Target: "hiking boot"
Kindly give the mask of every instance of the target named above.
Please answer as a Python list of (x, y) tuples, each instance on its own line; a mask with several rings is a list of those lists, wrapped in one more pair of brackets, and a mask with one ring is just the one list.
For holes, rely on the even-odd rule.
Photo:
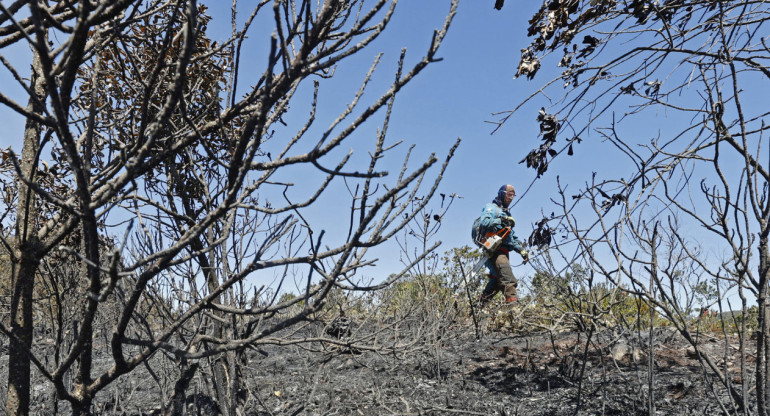
[(504, 294), (505, 302), (508, 303), (516, 302), (517, 300), (517, 295), (516, 284), (506, 284), (504, 288)]

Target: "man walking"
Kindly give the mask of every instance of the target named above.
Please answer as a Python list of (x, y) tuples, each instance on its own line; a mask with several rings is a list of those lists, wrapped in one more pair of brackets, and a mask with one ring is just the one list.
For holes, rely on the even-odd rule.
[(517, 293), (516, 289), (518, 283), (513, 274), (509, 259), (509, 252), (514, 251), (521, 255), (525, 264), (529, 258), (529, 254), (515, 234), (513, 230), (515, 222), (510, 213), (508, 207), (516, 194), (514, 187), (510, 185), (503, 185), (499, 190), (494, 200), (483, 208), (481, 216), (475, 221), (473, 226), (475, 238), (482, 241), (492, 235), (504, 236), (503, 242), (497, 250), (490, 254), (485, 266), (489, 269), (488, 282), (481, 296), (482, 303), (488, 303), (499, 291), (503, 292), (507, 304), (517, 300)]

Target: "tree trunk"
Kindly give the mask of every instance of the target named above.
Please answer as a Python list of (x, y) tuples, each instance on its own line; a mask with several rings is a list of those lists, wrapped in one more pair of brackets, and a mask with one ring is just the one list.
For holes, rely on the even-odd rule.
[[(215, 383), (216, 397), (220, 410), (224, 416), (230, 416), (230, 396), (229, 392), (230, 382), (228, 375), (228, 362), (226, 354), (222, 354), (213, 361), (212, 369)], [(214, 337), (222, 338), (224, 334), (224, 329), (222, 323), (217, 320), (212, 320)], [(218, 287), (218, 283), (216, 274), (209, 270), (207, 278), (210, 291), (215, 291)], [(214, 311), (215, 316), (222, 317), (221, 311)], [(219, 296), (216, 301), (220, 302)]]
[[(228, 375), (228, 363), (226, 354), (222, 354), (212, 362), (212, 370), (214, 378), (216, 399), (219, 406), (220, 410), (224, 416), (231, 416), (229, 411), (230, 407), (230, 396), (229, 391), (230, 383)], [(199, 254), (198, 258), (201, 266), (201, 270), (204, 272), (209, 292), (214, 293), (219, 287), (219, 282), (218, 277), (211, 265), (216, 261), (210, 251), (211, 259), (204, 254)], [(221, 321), (214, 319), (212, 322), (212, 329), (214, 337), (221, 338), (224, 336), (224, 329)], [(192, 245), (196, 251), (203, 252), (203, 243), (199, 240), (195, 240)], [(214, 311), (213, 314), (221, 319), (224, 316), (221, 311)], [(221, 303), (221, 295), (215, 298), (214, 302)]]
[[(756, 387), (757, 396), (758, 414), (763, 416), (768, 415), (768, 367), (768, 340), (770, 336), (768, 332), (768, 327), (770, 311), (767, 304), (768, 288), (768, 280), (770, 280), (770, 255), (768, 255), (768, 241), (767, 232), (760, 233), (759, 254), (759, 285), (758, 306), (759, 334), (757, 338)], [(763, 224), (763, 228), (768, 225)]]
[(88, 207), (90, 200), (86, 195), (80, 198), (85, 201), (82, 205), (84, 215), (82, 221), (82, 238), (81, 249), (89, 261), (82, 264), (81, 273), (90, 282), (88, 291), (89, 295), (82, 314), (80, 338), (84, 340), (79, 357), (79, 367), (75, 382), (78, 395), (81, 400), (77, 407), (73, 409), (73, 414), (78, 416), (91, 414), (90, 410), (93, 399), (93, 394), (88, 387), (92, 381), (91, 377), (93, 358), (93, 325), (99, 302), (96, 298), (100, 291), (100, 271), (95, 265), (100, 263), (98, 241), (98, 234), (95, 215)]
[(180, 375), (174, 386), (174, 393), (170, 401), (170, 405), (166, 406), (164, 416), (170, 416), (183, 415), (185, 410), (186, 398), (186, 392), (200, 364), (196, 363), (188, 364), (185, 360), (180, 364)]
[[(31, 362), (29, 354), (32, 345), (33, 329), (33, 315), (32, 310), (34, 282), (39, 265), (37, 230), (37, 210), (35, 192), (20, 180), (16, 180), (19, 194), (15, 226), (15, 238), (11, 240), (13, 245), (10, 255), (12, 264), (11, 277), (13, 292), (11, 297), (10, 316), (11, 333), (8, 352), (9, 361), (8, 384), (5, 409), (8, 416), (29, 415), (30, 393), (30, 366)], [(39, 150), (41, 127), (37, 122), (29, 119), (26, 122), (20, 163), (22, 175), (31, 180), (35, 180), (36, 166), (36, 157)], [(33, 95), (29, 99), (28, 108), (31, 112), (41, 114), (43, 111), (42, 104), (45, 100), (45, 94), (41, 63), (38, 54), (33, 50), (32, 72), (30, 76)]]
[(17, 254), (22, 253), (19, 267), (11, 267), (15, 271), (11, 308), (11, 334), (8, 351), (9, 361), (8, 386), (6, 404), (6, 415), (29, 415), (30, 393), (30, 360), (28, 354), (32, 344), (33, 324), (32, 303), (34, 278), (37, 268), (33, 257), (23, 254), (28, 251), (25, 244), (17, 243)]

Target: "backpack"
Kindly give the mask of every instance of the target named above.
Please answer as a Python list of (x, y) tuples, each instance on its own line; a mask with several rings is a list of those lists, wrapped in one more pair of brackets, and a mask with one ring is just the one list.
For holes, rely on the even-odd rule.
[(478, 217), (473, 223), (471, 232), (471, 236), (474, 243), (478, 246), (482, 246), (482, 241), (484, 234), (481, 229), (480, 222), (481, 224), (481, 217)]

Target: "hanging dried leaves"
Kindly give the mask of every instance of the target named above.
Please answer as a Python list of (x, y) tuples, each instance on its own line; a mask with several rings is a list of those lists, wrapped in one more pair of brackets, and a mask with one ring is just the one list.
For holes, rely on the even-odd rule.
[(541, 108), (538, 113), (537, 120), (540, 124), (540, 133), (544, 141), (549, 144), (555, 142), (556, 136), (561, 126), (556, 116), (552, 115), (546, 113), (544, 108)]
[(561, 126), (557, 118), (553, 115), (547, 114), (544, 108), (541, 108), (538, 113), (537, 119), (540, 124), (540, 133), (544, 142), (537, 149), (533, 150), (523, 159), (518, 163), (526, 163), (526, 167), (536, 169), (538, 178), (547, 170), (548, 164), (548, 157), (554, 158), (559, 153), (551, 147), (556, 141), (556, 136)]
[(536, 247), (541, 250), (549, 247), (552, 240), (553, 232), (548, 225), (549, 218), (543, 218), (537, 223), (537, 227), (531, 234), (528, 238), (528, 245), (531, 247)]
[(515, 79), (521, 75), (526, 75), (528, 80), (533, 79), (536, 73), (540, 67), (540, 61), (533, 52), (529, 49), (521, 49), (521, 59), (516, 73), (514, 77)]

